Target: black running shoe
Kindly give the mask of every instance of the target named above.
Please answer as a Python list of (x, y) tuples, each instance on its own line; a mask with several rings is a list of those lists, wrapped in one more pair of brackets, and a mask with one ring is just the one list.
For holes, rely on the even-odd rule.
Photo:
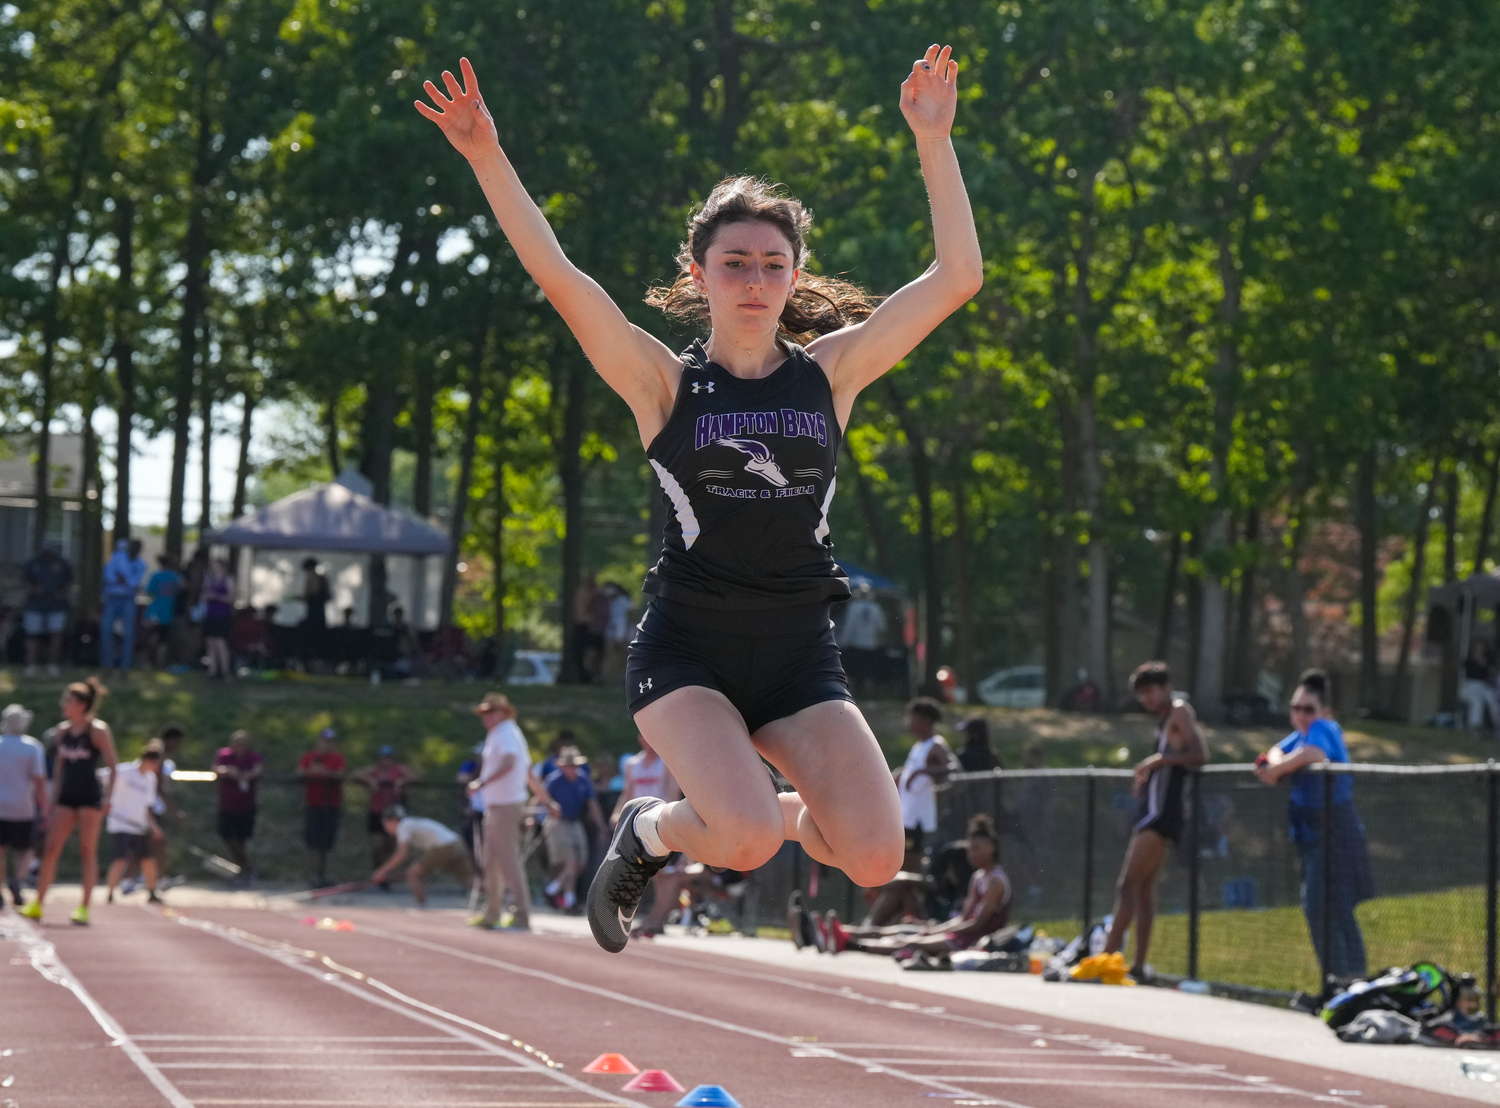
[(634, 819), (641, 811), (664, 802), (655, 798), (643, 797), (628, 802), (624, 807), (608, 851), (590, 886), (586, 901), (586, 913), (593, 935), (600, 946), (608, 952), (617, 953), (624, 949), (630, 936), (632, 922), (648, 882), (669, 860), (648, 855), (634, 831)]

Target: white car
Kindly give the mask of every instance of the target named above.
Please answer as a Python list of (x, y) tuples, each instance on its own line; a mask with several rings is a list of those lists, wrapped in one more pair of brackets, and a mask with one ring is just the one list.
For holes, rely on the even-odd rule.
[(555, 684), (561, 671), (562, 655), (558, 652), (523, 650), (515, 653), (506, 680), (506, 684), (521, 685), (548, 685)]
[(977, 688), (979, 698), (985, 705), (1013, 708), (1039, 708), (1044, 706), (1046, 694), (1046, 675), (1044, 667), (1037, 665), (1030, 665), (1003, 669), (980, 681)]

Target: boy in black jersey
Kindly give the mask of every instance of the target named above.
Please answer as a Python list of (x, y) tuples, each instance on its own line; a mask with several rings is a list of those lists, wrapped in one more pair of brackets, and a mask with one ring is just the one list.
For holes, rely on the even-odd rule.
[[(416, 105), (470, 161), (503, 230), (520, 261), (563, 317), (598, 371), (631, 408), (669, 509), (663, 553), (644, 584), (652, 599), (630, 646), (626, 685), (635, 722), (683, 788), (684, 799), (669, 803), (645, 797), (627, 803), (588, 898), (588, 917), (597, 942), (613, 952), (624, 948), (644, 886), (676, 850), (711, 866), (747, 871), (764, 864), (788, 837), (862, 885), (883, 885), (900, 869), (904, 837), (895, 786), (875, 738), (850, 698), (829, 616), (830, 604), (849, 598), (848, 582), (832, 558), (828, 523), (840, 440), (858, 394), (908, 354), (982, 285), (982, 258), (950, 133), (958, 100), (951, 48), (932, 45), (901, 85), (900, 106), (914, 137), (931, 203), (936, 259), (924, 274), (878, 304), (856, 286), (805, 272), (810, 216), (799, 202), (752, 178), (725, 179), (691, 219), (676, 282), (647, 299), (677, 318), (709, 324), (709, 336), (679, 356), (629, 321), (596, 282), (573, 266), (504, 154), (468, 59), (461, 60), (462, 82), (445, 71), (446, 94), (425, 83), (432, 104)], [(797, 791), (777, 795), (760, 757), (775, 765)]]
[(1184, 783), (1186, 774), (1207, 762), (1205, 737), (1190, 704), (1174, 695), (1167, 666), (1161, 662), (1147, 662), (1138, 667), (1131, 676), (1131, 687), (1142, 706), (1158, 720), (1156, 751), (1135, 766), (1134, 789), (1140, 808), (1119, 877), (1112, 923), (1105, 945), (1105, 954), (1123, 950), (1127, 931), (1135, 924), (1135, 958), (1130, 972), (1139, 980), (1148, 974), (1147, 957), (1155, 911), (1154, 886), (1170, 844), (1179, 841), (1184, 825)]

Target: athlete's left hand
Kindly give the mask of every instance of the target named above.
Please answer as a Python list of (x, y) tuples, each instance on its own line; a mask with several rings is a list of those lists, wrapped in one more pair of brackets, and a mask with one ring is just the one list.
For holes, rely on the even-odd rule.
[(924, 57), (913, 63), (912, 72), (901, 85), (900, 108), (918, 141), (940, 141), (949, 138), (956, 110), (958, 63), (951, 59), (952, 47), (933, 44), (927, 50)]

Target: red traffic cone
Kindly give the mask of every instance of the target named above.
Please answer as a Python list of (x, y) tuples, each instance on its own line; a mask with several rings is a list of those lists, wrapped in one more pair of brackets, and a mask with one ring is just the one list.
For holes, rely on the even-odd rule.
[(654, 1069), (644, 1071), (623, 1086), (623, 1091), (646, 1092), (686, 1092), (685, 1087), (681, 1085), (667, 1071)]
[(601, 1055), (583, 1069), (583, 1073), (598, 1074), (637, 1074), (641, 1071), (620, 1053), (606, 1053)]

